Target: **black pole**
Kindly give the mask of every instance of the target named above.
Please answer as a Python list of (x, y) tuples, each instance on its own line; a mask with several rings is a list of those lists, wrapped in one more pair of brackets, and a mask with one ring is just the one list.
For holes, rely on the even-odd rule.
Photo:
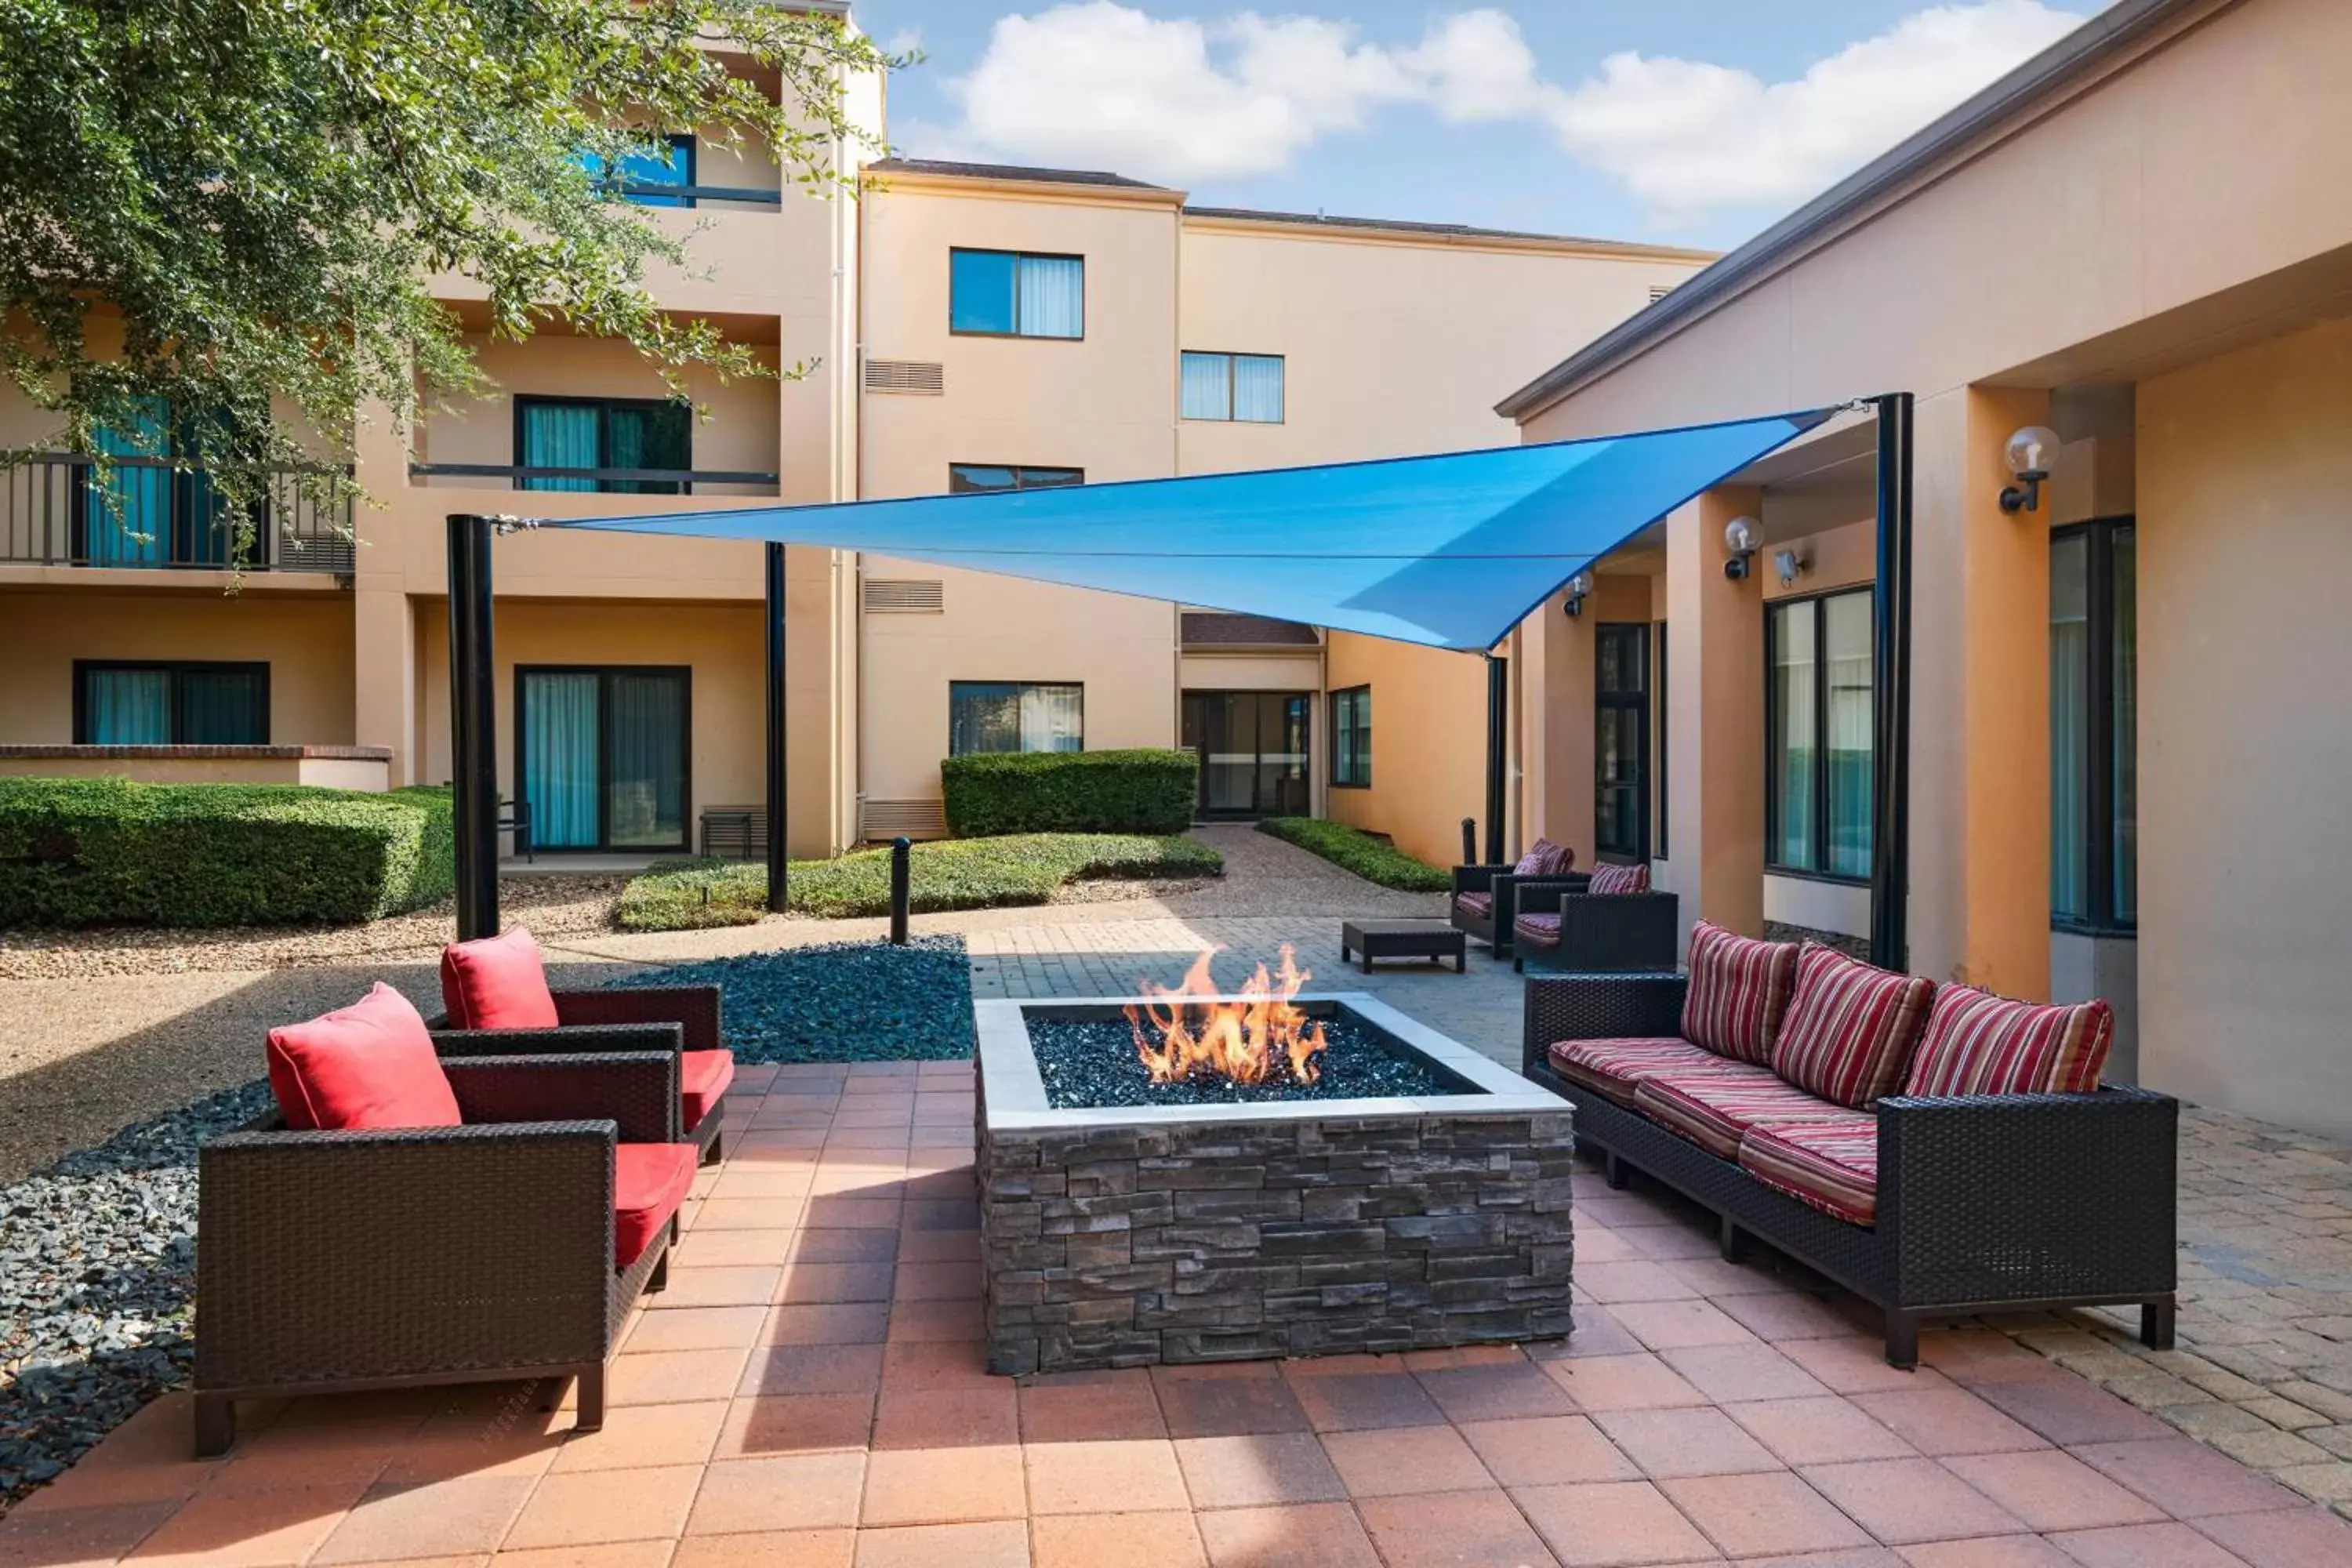
[(786, 653), (785, 632), (786, 546), (772, 542), (765, 546), (766, 638), (766, 711), (765, 796), (768, 910), (778, 914), (785, 911), (788, 903), (787, 763), (786, 701), (785, 697)]
[(453, 765), (452, 769), (457, 895), (457, 934), (461, 942), (496, 935), (499, 931), (498, 847), (499, 804), (496, 757), (495, 667), (493, 653), (492, 522), (482, 515), (449, 514), (446, 519)]
[(1500, 865), (1504, 859), (1505, 771), (1508, 711), (1508, 659), (1491, 654), (1486, 655), (1488, 676), (1487, 721), (1487, 754), (1486, 815), (1486, 864)]
[(910, 841), (905, 835), (894, 838), (891, 850), (890, 888), (890, 941), (893, 945), (904, 946), (908, 944), (910, 890)]
[(1465, 816), (1461, 822), (1462, 863), (1465, 866), (1478, 864), (1475, 817)]
[(1874, 762), (1871, 952), (1874, 964), (1898, 971), (1907, 967), (1908, 826), (1913, 514), (1913, 394), (1898, 393), (1877, 398), (1876, 520), (1876, 576), (1874, 598)]

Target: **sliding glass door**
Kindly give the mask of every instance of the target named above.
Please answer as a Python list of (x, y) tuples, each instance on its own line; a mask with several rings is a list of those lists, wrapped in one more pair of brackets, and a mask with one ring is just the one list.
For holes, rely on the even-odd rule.
[(1595, 841), (1597, 853), (1636, 863), (1650, 859), (1649, 824), (1649, 626), (1645, 623), (1604, 623), (1596, 626), (1595, 702)]
[(1309, 811), (1308, 778), (1311, 698), (1306, 693), (1188, 691), (1182, 695), (1182, 744), (1201, 757), (1201, 783), (1196, 810), (1204, 818), (1247, 818), (1269, 816), (1304, 816)]
[(541, 667), (518, 669), (517, 791), (529, 805), (532, 844), (541, 849), (680, 850), (688, 846), (689, 671), (681, 668)]

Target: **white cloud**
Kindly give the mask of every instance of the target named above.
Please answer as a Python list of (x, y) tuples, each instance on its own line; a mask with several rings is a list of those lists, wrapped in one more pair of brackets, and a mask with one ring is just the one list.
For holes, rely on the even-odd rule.
[(1112, 169), (1181, 184), (1278, 172), (1318, 139), (1364, 129), (1381, 112), (1409, 105), (1451, 123), (1522, 121), (1546, 131), (1566, 154), (1622, 184), (1665, 223), (1684, 223), (1721, 209), (1789, 205), (1809, 196), (2064, 34), (2082, 19), (2039, 0), (1965, 0), (1925, 9), (1779, 83), (1721, 64), (1629, 53), (1609, 57), (1591, 78), (1571, 86), (1549, 80), (1514, 18), (1498, 8), (1467, 9), (1435, 18), (1419, 40), (1391, 46), (1365, 40), (1352, 23), (1244, 11), (1218, 19), (1160, 18), (1113, 0), (1090, 0), (998, 19), (979, 64), (944, 85), (960, 115), (954, 125), (903, 124), (899, 139), (911, 153)]

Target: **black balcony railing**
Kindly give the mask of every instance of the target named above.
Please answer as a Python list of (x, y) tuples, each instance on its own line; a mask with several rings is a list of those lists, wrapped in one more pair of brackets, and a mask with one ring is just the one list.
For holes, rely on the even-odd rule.
[[(354, 563), (350, 498), (324, 496), (323, 471), (271, 467), (252, 475), (257, 495), (234, 503), (225, 493), (219, 469), (183, 467), (165, 458), (115, 457), (100, 461), (88, 455), (41, 452), (0, 470), (0, 563), (143, 569), (352, 572)], [(240, 553), (237, 536), (242, 520), (250, 521), (250, 542)]]
[(593, 468), (453, 463), (413, 463), (408, 469), (412, 479), (470, 479), (503, 482), (515, 489), (534, 491), (667, 495), (696, 495), (698, 486), (757, 487), (772, 491), (780, 480), (773, 471), (692, 470), (630, 468)]
[(615, 180), (607, 183), (606, 187), (611, 193), (648, 205), (693, 206), (704, 201), (781, 206), (782, 191), (772, 189)]

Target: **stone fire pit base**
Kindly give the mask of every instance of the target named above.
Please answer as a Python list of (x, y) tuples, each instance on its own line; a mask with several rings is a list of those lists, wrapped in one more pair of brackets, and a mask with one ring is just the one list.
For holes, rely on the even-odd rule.
[(1465, 1092), (1423, 1100), (1346, 1100), (1209, 1109), (1047, 1110), (1021, 1013), (1088, 1017), (1118, 1003), (980, 1003), (982, 1087), (976, 1160), (982, 1201), (985, 1327), (990, 1370), (1003, 1374), (1357, 1352), (1386, 1352), (1558, 1337), (1570, 1331), (1570, 1111), (1565, 1103), (1364, 994), (1300, 999), (1349, 1012), (1462, 1079)]

